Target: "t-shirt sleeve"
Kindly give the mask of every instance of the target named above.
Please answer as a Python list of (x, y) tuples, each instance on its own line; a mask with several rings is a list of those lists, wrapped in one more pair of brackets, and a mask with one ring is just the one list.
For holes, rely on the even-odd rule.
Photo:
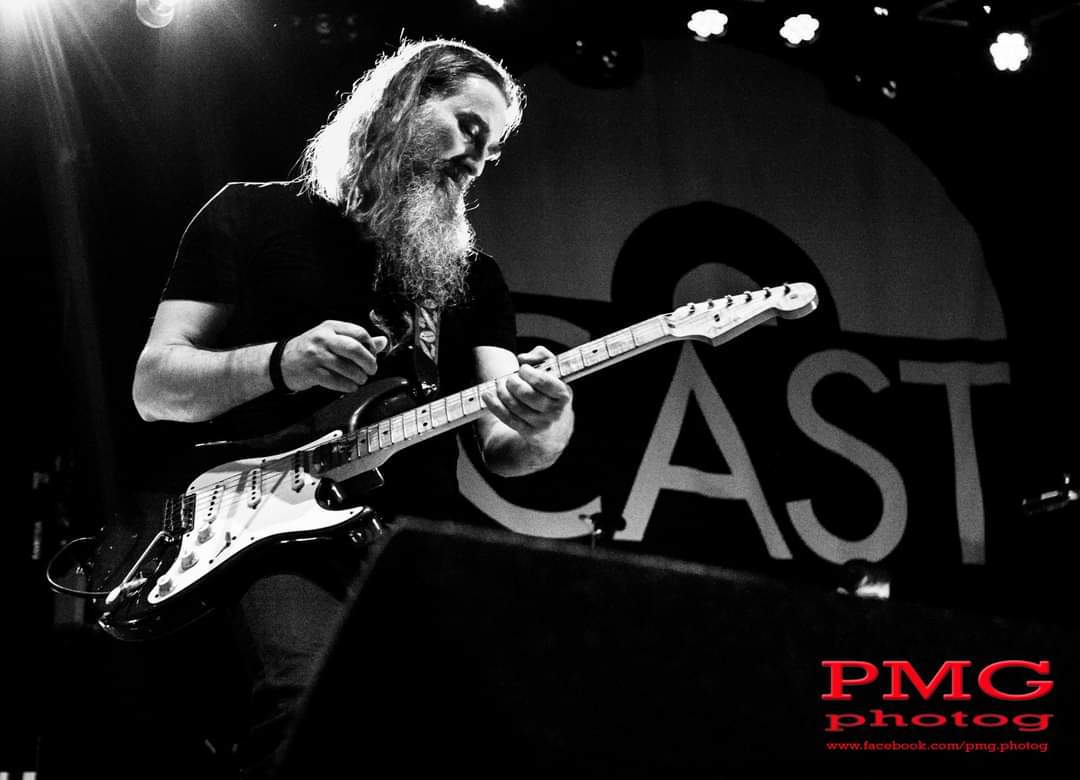
[(161, 300), (190, 300), (231, 303), (236, 302), (238, 280), (245, 250), (240, 226), (245, 224), (242, 214), (245, 202), (243, 186), (235, 183), (226, 185), (204, 205), (187, 226), (182, 236), (170, 274), (161, 296)]
[(489, 255), (478, 254), (470, 271), (469, 284), (470, 302), (466, 309), (464, 319), (464, 333), (468, 346), (494, 346), (517, 352), (517, 337), (514, 307), (509, 289), (497, 264)]

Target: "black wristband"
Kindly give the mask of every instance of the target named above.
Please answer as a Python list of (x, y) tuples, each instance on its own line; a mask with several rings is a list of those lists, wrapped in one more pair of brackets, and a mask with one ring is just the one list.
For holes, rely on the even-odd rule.
[(274, 390), (282, 394), (291, 394), (295, 391), (290, 390), (285, 383), (282, 373), (281, 365), (283, 353), (288, 339), (282, 339), (276, 343), (270, 355), (269, 362), (269, 374)]

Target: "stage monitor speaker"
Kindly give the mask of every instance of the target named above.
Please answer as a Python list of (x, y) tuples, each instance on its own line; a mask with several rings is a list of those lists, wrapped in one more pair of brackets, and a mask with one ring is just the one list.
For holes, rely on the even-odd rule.
[[(752, 761), (826, 758), (824, 743), (831, 738), (866, 738), (868, 734), (827, 735), (825, 659), (909, 660), (928, 677), (947, 659), (967, 659), (979, 665), (1005, 658), (1041, 659), (1075, 647), (1075, 632), (899, 603), (863, 601), (825, 590), (729, 570), (478, 529), (408, 521), (374, 545), (370, 570), (307, 694), (280, 768), (281, 778), (427, 776), (454, 771), (472, 775), (657, 777), (692, 774), (719, 777)], [(930, 730), (894, 730), (869, 737), (926, 739)], [(936, 699), (907, 704), (922, 711), (951, 706)], [(880, 689), (859, 707), (882, 707)]]

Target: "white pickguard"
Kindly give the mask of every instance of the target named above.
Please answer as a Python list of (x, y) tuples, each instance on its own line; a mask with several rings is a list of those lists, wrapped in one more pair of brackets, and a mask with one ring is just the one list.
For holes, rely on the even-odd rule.
[(319, 479), (302, 470), (293, 470), (291, 454), (340, 437), (343, 433), (336, 431), (301, 447), (265, 458), (252, 458), (225, 463), (201, 474), (188, 486), (187, 495), (194, 495), (194, 528), (182, 536), (179, 555), (148, 596), (149, 603), (158, 604), (186, 590), (226, 562), (258, 542), (284, 536), (302, 538), (305, 533), (316, 535), (346, 523), (358, 513), (358, 508), (331, 510), (319, 505), (314, 496)]

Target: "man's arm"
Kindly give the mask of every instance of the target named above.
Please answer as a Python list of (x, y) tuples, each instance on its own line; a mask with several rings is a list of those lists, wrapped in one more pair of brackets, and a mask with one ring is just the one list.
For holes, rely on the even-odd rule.
[(228, 319), (232, 308), (229, 304), (181, 300), (167, 300), (159, 304), (147, 342), (138, 359), (133, 386), (133, 401), (143, 420), (167, 420), (193, 422), (206, 420), (272, 389), (267, 367), (272, 343), (224, 351), (213, 351), (212, 346)]
[[(229, 304), (184, 300), (168, 300), (160, 302), (147, 342), (137, 362), (133, 387), (133, 402), (143, 420), (205, 421), (272, 390), (268, 363), (275, 344), (269, 343), (222, 350), (213, 348), (233, 309)], [(375, 355), (387, 346), (383, 336), (370, 336), (364, 328), (351, 323), (329, 320), (287, 341), (280, 366), (286, 387), (295, 391), (320, 386), (341, 392), (353, 392), (377, 370)]]
[[(485, 463), (491, 471), (502, 476), (519, 476), (547, 468), (556, 461), (566, 447), (573, 432), (574, 420), (570, 387), (555, 376), (537, 370), (531, 366), (553, 356), (550, 350), (538, 347), (529, 353), (521, 355), (521, 364), (518, 374), (498, 382), (495, 393), (487, 392), (482, 396), (491, 414), (482, 416), (476, 423)], [(477, 370), (481, 382), (505, 377), (519, 368), (518, 357), (508, 350), (490, 346), (475, 347)]]

